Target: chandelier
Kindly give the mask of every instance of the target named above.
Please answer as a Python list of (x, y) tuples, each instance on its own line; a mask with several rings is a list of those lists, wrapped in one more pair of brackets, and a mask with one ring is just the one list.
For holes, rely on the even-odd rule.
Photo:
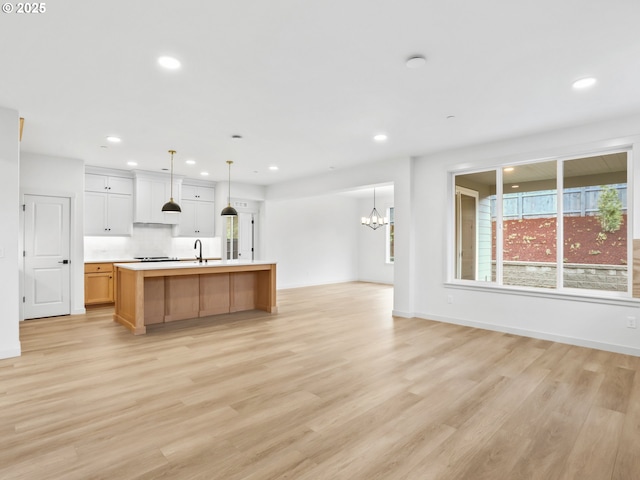
[(371, 212), (368, 217), (362, 217), (361, 224), (369, 227), (375, 230), (383, 226), (388, 224), (388, 219), (379, 214), (376, 208), (375, 203), (375, 187), (374, 189), (374, 201), (373, 208)]

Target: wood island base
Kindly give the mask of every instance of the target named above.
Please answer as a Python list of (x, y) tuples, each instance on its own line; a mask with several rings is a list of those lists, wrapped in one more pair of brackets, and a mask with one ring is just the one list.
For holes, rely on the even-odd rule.
[(260, 263), (248, 262), (233, 264), (187, 265), (169, 262), (173, 264), (160, 267), (156, 264), (147, 266), (139, 264), (114, 264), (116, 283), (114, 321), (120, 323), (137, 335), (146, 333), (146, 326), (155, 324), (249, 310), (262, 310), (272, 313), (277, 313), (276, 298), (276, 265), (272, 263)]

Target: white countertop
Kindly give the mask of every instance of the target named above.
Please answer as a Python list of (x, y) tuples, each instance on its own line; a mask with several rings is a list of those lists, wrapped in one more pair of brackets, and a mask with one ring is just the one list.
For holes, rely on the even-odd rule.
[(172, 269), (180, 269), (212, 267), (244, 266), (249, 265), (268, 265), (277, 263), (272, 261), (250, 260), (210, 260), (208, 262), (188, 261), (145, 262), (127, 263), (115, 263), (114, 266), (137, 271), (159, 270)]

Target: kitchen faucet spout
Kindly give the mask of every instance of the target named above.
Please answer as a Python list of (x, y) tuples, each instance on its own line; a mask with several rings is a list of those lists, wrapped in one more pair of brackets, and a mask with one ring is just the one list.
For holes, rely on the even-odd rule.
[(198, 247), (199, 245), (199, 255), (195, 258), (201, 263), (203, 262), (202, 251), (202, 244), (200, 239), (197, 239), (194, 244), (194, 249)]

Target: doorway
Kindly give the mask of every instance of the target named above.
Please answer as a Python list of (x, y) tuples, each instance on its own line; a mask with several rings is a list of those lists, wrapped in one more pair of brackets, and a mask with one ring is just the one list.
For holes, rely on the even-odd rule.
[(457, 186), (456, 194), (456, 279), (476, 280), (477, 250), (476, 252), (477, 236), (477, 214), (478, 192)]
[(231, 259), (254, 260), (255, 219), (253, 213), (244, 213), (240, 212), (237, 217), (228, 217), (226, 242), (227, 244), (227, 251), (226, 258)]
[(27, 319), (66, 315), (70, 314), (70, 198), (38, 195), (24, 195), (24, 244), (23, 257), (24, 261), (23, 282), (23, 318)]

